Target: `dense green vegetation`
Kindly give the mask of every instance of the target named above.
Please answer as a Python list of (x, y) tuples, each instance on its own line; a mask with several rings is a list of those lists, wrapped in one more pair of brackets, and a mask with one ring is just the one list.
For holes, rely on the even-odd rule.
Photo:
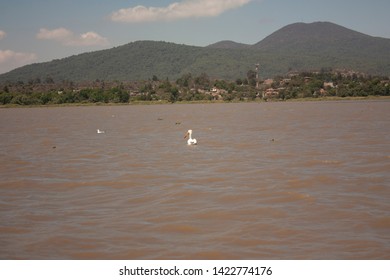
[(305, 73), (305, 72), (293, 76), (289, 79), (283, 79), (283, 77), (277, 77), (271, 86), (271, 88), (275, 88), (277, 93), (276, 97), (282, 100), (296, 98), (338, 97), (355, 97), (378, 96), (390, 96), (390, 80), (386, 77), (360, 75), (353, 72), (346, 72), (342, 73), (338, 72), (328, 72)]
[(388, 78), (384, 77), (362, 75), (354, 72), (336, 72), (324, 69), (319, 72), (313, 72), (291, 73), (285, 76), (277, 76), (273, 79), (262, 80), (256, 88), (256, 72), (250, 69), (245, 76), (233, 80), (212, 79), (205, 73), (195, 76), (189, 73), (183, 75), (175, 81), (164, 79), (160, 80), (155, 74), (148, 81), (126, 82), (115, 81), (111, 82), (98, 80), (87, 83), (81, 83), (66, 81), (56, 83), (51, 77), (43, 81), (39, 79), (31, 80), (27, 83), (21, 82), (13, 83), (9, 82), (0, 84), (0, 105), (31, 105), (105, 103), (128, 103), (144, 101), (167, 102), (212, 100), (227, 101), (282, 100), (301, 98), (337, 97), (380, 96), (390, 96), (390, 82)]

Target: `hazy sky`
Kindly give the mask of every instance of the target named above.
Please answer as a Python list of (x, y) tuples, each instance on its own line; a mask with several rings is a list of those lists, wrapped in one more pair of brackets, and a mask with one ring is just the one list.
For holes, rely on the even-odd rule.
[(29, 63), (48, 61), (90, 51), (109, 48), (140, 40), (158, 40), (190, 45), (203, 46), (223, 40), (231, 40), (243, 43), (254, 44), (285, 25), (297, 22), (329, 21), (369, 35), (390, 38), (390, 0), (162, 0), (158, 1), (154, 0), (0, 0), (0, 74)]

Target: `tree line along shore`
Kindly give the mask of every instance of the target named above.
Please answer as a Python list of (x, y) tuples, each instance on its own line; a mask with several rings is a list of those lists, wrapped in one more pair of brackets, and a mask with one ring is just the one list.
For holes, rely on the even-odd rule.
[(44, 79), (38, 78), (25, 82), (21, 81), (15, 82), (5, 82), (0, 84), (0, 106), (23, 106), (46, 105), (75, 104), (120, 104), (194, 102), (212, 102), (255, 101), (309, 99), (324, 99), (364, 97), (375, 96), (390, 96), (390, 82), (389, 77), (373, 76), (346, 70), (339, 71), (323, 70), (314, 72), (291, 72), (284, 76), (277, 76), (271, 79), (259, 79), (256, 71), (250, 69), (245, 77), (238, 78), (234, 81), (229, 81), (210, 78), (205, 72), (199, 75), (185, 74), (175, 81), (171, 81), (167, 78), (161, 79), (154, 75), (148, 81), (138, 81), (134, 82), (97, 80), (87, 82), (55, 81), (49, 76)]

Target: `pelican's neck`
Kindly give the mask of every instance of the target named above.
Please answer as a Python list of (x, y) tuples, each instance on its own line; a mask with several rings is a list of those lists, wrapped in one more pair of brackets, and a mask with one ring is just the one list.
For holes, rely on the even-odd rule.
[(188, 132), (189, 136), (189, 140), (192, 140), (192, 131), (190, 131)]

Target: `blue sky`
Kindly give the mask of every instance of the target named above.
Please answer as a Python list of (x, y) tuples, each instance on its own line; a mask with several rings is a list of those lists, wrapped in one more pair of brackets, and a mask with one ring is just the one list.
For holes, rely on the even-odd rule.
[(297, 22), (329, 21), (369, 35), (390, 38), (390, 1), (385, 0), (186, 0), (18, 0), (0, 1), (0, 74), (26, 64), (48, 61), (90, 51), (110, 48), (139, 40), (158, 40), (190, 45), (203, 46), (223, 40), (231, 40), (243, 43), (254, 44), (285, 25)]

